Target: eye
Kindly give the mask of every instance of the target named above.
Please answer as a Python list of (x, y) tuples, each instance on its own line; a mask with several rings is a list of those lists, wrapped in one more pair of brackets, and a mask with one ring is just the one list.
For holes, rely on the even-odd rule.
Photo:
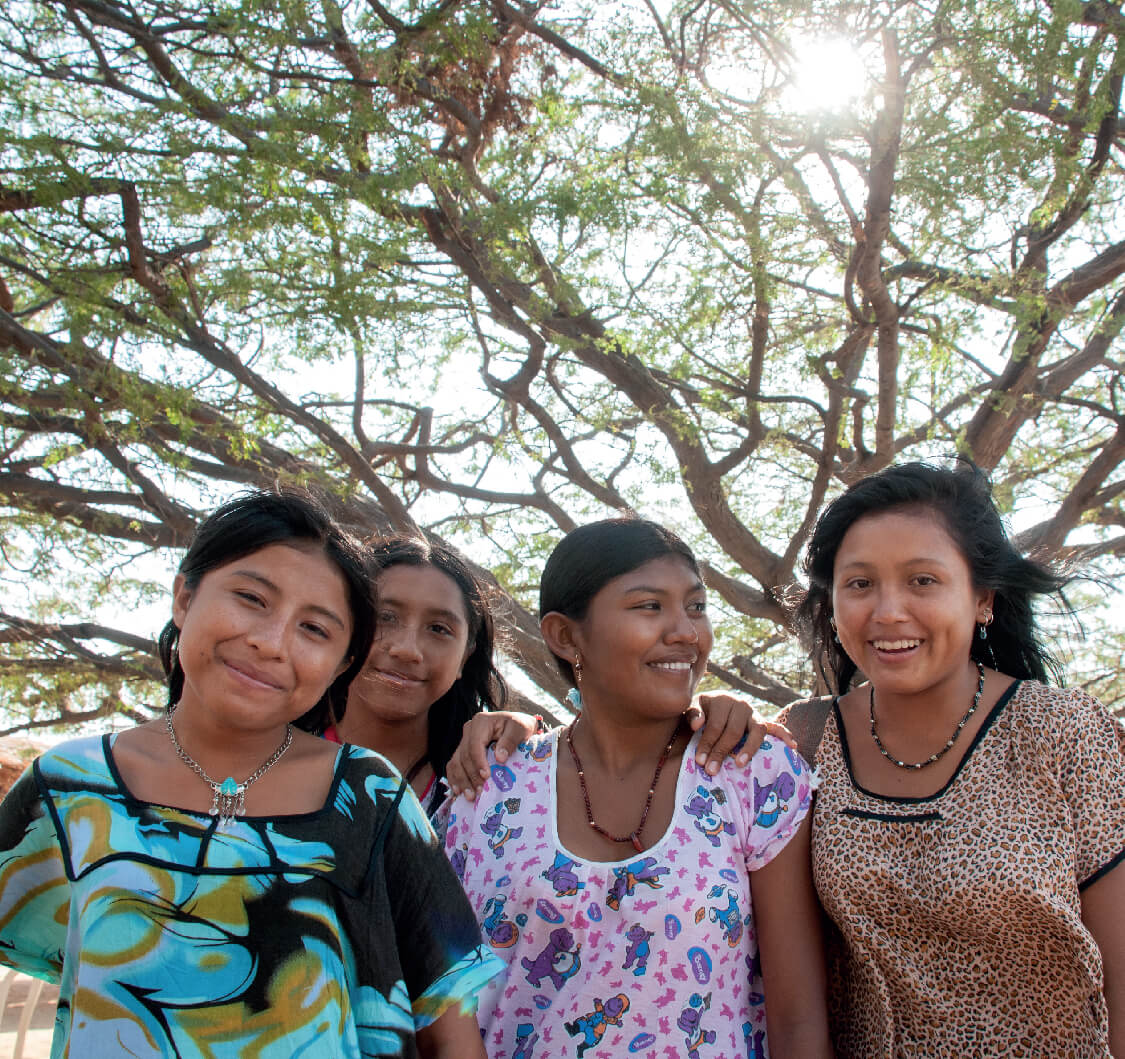
[(429, 627), (430, 631), (439, 636), (444, 637), (451, 637), (454, 635), (453, 630), (446, 625), (434, 622)]
[(377, 614), (376, 620), (378, 625), (392, 625), (397, 623), (397, 617), (394, 611), (382, 611)]
[(631, 609), (638, 610), (658, 611), (662, 608), (660, 602), (656, 600), (646, 600), (634, 605)]
[(699, 600), (689, 603), (688, 608), (689, 611), (695, 614), (702, 614), (706, 613), (707, 605), (706, 600)]
[(258, 595), (251, 591), (243, 589), (234, 590), (235, 596), (249, 603), (259, 606), (264, 606), (264, 600)]
[(304, 622), (301, 626), (304, 630), (316, 637), (326, 640), (330, 638), (330, 633), (325, 627), (314, 622)]
[(917, 585), (924, 587), (937, 584), (938, 580), (936, 577), (930, 574), (918, 574), (913, 578), (913, 582)]
[(846, 580), (844, 587), (853, 590), (863, 590), (870, 587), (871, 583), (870, 579), (863, 577), (854, 577)]

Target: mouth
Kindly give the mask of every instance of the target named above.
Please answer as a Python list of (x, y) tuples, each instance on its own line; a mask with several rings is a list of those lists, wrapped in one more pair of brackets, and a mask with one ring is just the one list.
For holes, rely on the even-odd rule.
[(389, 686), (398, 689), (414, 688), (422, 685), (424, 680), (400, 672), (373, 667), (369, 667), (364, 674), (367, 678), (376, 680)]
[(922, 639), (901, 639), (897, 640), (874, 640), (870, 641), (872, 646), (878, 651), (884, 653), (905, 653), (918, 647), (922, 644)]
[(681, 673), (691, 673), (696, 663), (697, 659), (683, 660), (652, 662), (647, 664), (652, 668), (665, 672), (678, 674)]
[(274, 691), (283, 690), (282, 685), (262, 671), (246, 663), (225, 660), (224, 664), (240, 681), (260, 689)]

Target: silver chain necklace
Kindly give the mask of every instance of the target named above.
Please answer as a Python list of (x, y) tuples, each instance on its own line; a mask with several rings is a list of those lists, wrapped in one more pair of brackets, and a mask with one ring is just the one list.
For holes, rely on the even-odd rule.
[(177, 738), (172, 719), (174, 707), (166, 712), (166, 725), (172, 743), (180, 759), (212, 788), (213, 794), (209, 815), (218, 818), (218, 828), (224, 829), (230, 826), (237, 817), (245, 816), (245, 795), (247, 788), (268, 771), (290, 747), (293, 737), (292, 724), (287, 724), (284, 739), (280, 745), (253, 773), (240, 783), (230, 776), (220, 783), (211, 778), (204, 770), (186, 751)]
[(942, 748), (923, 761), (915, 763), (907, 763), (892, 756), (885, 747), (876, 731), (875, 708), (875, 690), (872, 684), (870, 691), (870, 716), (871, 734), (877, 747), (883, 756), (899, 768), (907, 770), (919, 770), (933, 764), (942, 758), (953, 746), (965, 726), (977, 709), (984, 689), (985, 678), (983, 665), (976, 661), (979, 677), (976, 691), (969, 709), (960, 721), (952, 735)]

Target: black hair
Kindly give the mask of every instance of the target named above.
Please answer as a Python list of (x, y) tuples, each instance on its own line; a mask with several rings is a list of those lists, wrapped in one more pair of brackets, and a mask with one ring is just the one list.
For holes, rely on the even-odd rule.
[[(702, 581), (702, 575), (691, 548), (676, 534), (654, 522), (633, 517), (602, 520), (579, 527), (567, 534), (553, 550), (544, 567), (540, 587), (540, 619), (548, 613), (557, 612), (576, 621), (584, 619), (591, 600), (610, 581), (654, 560), (670, 556), (681, 558)], [(575, 680), (572, 662), (555, 654), (556, 663), (563, 677), (573, 685)]]
[[(458, 554), (444, 544), (409, 535), (397, 535), (377, 540), (370, 545), (369, 559), (373, 583), (381, 572), (399, 565), (419, 567), (430, 566), (449, 577), (460, 589), (468, 625), (468, 653), (459, 676), (447, 692), (433, 703), (427, 712), (427, 758), (437, 777), (444, 779), (449, 761), (461, 738), (463, 725), (481, 710), (502, 710), (507, 702), (507, 685), (494, 663), (496, 632), (487, 588)], [(431, 810), (445, 797), (439, 784), (435, 784)], [(345, 710), (341, 707), (335, 716), (341, 720)]]
[(994, 591), (993, 616), (986, 641), (972, 636), (971, 658), (1010, 676), (1047, 682), (1049, 675), (1059, 679), (1062, 667), (1042, 646), (1032, 603), (1036, 595), (1060, 593), (1068, 579), (1045, 565), (1021, 556), (1007, 535), (985, 475), (969, 461), (960, 458), (952, 469), (918, 461), (892, 466), (858, 481), (822, 511), (809, 542), (804, 565), (809, 588), (799, 596), (793, 617), (802, 641), (814, 660), (831, 670), (836, 694), (847, 692), (858, 668), (836, 640), (832, 628), (832, 588), (836, 553), (850, 526), (867, 516), (905, 509), (927, 508), (942, 523), (968, 564), (974, 587)]
[[(205, 575), (215, 569), (274, 544), (310, 545), (322, 551), (341, 573), (346, 584), (352, 629), (347, 651), (348, 664), (313, 707), (294, 722), (295, 727), (308, 731), (320, 731), (329, 721), (334, 710), (346, 703), (349, 684), (365, 663), (375, 631), (375, 607), (369, 572), (362, 549), (356, 540), (342, 530), (318, 501), (305, 492), (289, 489), (272, 492), (260, 491), (243, 494), (225, 503), (201, 523), (178, 568), (188, 589), (195, 589)], [(167, 678), (169, 708), (177, 705), (183, 690), (184, 674), (178, 655), (180, 629), (170, 619), (158, 638), (158, 653)]]

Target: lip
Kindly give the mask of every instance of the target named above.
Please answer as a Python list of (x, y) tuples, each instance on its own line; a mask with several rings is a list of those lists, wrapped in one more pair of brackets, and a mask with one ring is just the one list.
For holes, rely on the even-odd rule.
[(377, 667), (370, 667), (365, 670), (364, 675), (397, 689), (415, 688), (425, 683), (422, 679), (398, 672)]
[(246, 662), (223, 659), (223, 664), (234, 677), (242, 683), (258, 689), (273, 691), (283, 690), (283, 686), (264, 671)]
[(922, 646), (923, 639), (915, 637), (900, 637), (895, 639), (887, 638), (873, 639), (868, 642), (872, 649), (877, 653), (880, 658), (905, 658), (910, 656)]
[(693, 673), (698, 660), (698, 656), (691, 657), (664, 659), (648, 662), (647, 666), (660, 672), (672, 675), (687, 674)]

